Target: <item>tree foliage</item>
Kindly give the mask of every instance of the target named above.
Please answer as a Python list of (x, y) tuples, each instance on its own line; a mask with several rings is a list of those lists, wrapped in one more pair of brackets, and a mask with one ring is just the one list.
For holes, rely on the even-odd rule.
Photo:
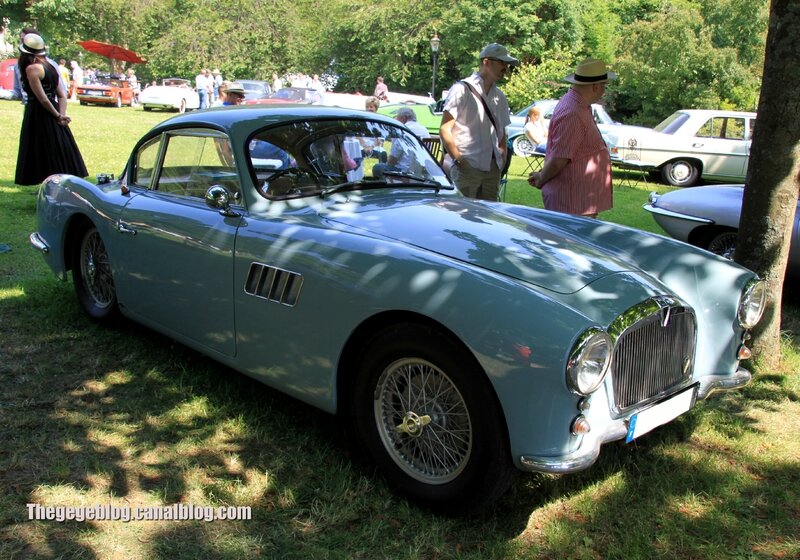
[(442, 40), (435, 77), (439, 91), (476, 69), (480, 48), (491, 42), (504, 43), (523, 64), (505, 86), (514, 107), (521, 107), (540, 97), (554, 97), (564, 90), (560, 79), (583, 58), (594, 55), (611, 63), (621, 77), (610, 89), (610, 110), (624, 121), (651, 125), (680, 107), (754, 109), (757, 101), (767, 22), (767, 0), (621, 0), (612, 4), (601, 0), (462, 0), (439, 3), (428, 0), (400, 0), (378, 3), (343, 0), (228, 0), (224, 10), (213, 0), (0, 0), (14, 34), (24, 25), (38, 25), (56, 58), (84, 58), (86, 65), (102, 66), (107, 62), (81, 50), (76, 41), (94, 39), (123, 44), (149, 60), (136, 71), (144, 79), (171, 75), (191, 78), (203, 67), (219, 67), (227, 78), (269, 78), (273, 72), (332, 73), (338, 77), (337, 90), (371, 92), (376, 76), (383, 75), (392, 90), (422, 93), (430, 91), (433, 66), (429, 40), (436, 32)]

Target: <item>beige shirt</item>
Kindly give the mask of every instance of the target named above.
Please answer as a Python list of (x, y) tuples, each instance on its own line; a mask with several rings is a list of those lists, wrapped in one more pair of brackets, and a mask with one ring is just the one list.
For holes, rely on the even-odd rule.
[(452, 131), (453, 138), (461, 154), (461, 158), (467, 161), (471, 167), (484, 171), (490, 171), (493, 154), (495, 163), (502, 170), (503, 160), (499, 146), (500, 140), (505, 136), (505, 128), (510, 122), (510, 114), (507, 99), (494, 83), (488, 93), (483, 95), (483, 80), (477, 72), (464, 80), (473, 86), (477, 92), (481, 94), (492, 114), (498, 130), (493, 125), (486, 115), (484, 106), (472, 92), (460, 82), (451, 87), (443, 110), (450, 113), (454, 119)]

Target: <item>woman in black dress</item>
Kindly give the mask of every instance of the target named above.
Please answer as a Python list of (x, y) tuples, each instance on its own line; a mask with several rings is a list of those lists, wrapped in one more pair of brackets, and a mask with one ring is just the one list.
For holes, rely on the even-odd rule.
[(20, 47), (19, 67), (21, 83), (28, 97), (21, 129), (15, 183), (21, 185), (32, 185), (40, 183), (51, 174), (62, 173), (85, 177), (88, 173), (78, 147), (68, 126), (71, 120), (66, 114), (67, 106), (66, 93), (60, 83), (58, 72), (45, 58), (46, 50), (42, 37), (32, 33), (25, 36)]

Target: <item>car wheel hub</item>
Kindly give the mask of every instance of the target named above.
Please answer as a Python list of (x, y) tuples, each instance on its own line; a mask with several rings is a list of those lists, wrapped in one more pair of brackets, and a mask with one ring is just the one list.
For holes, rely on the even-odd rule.
[(441, 370), (430, 362), (414, 358), (403, 358), (390, 364), (380, 376), (375, 390), (374, 413), (379, 436), (390, 457), (407, 474), (416, 480), (429, 484), (444, 484), (454, 479), (463, 471), (471, 455), (473, 435), (470, 416), (464, 400), (453, 381)]
[(396, 427), (397, 431), (400, 433), (404, 433), (413, 437), (419, 437), (424, 429), (431, 421), (431, 417), (427, 415), (420, 416), (414, 412), (410, 411), (406, 413), (403, 422)]
[(673, 165), (672, 170), (672, 174), (675, 180), (679, 182), (686, 181), (689, 177), (691, 173), (691, 169), (687, 164), (683, 163), (678, 163)]

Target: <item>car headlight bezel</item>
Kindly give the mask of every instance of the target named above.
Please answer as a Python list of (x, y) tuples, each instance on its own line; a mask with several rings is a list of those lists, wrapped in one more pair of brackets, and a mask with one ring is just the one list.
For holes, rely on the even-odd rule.
[(757, 278), (753, 278), (744, 286), (737, 311), (737, 318), (741, 327), (748, 330), (753, 328), (762, 318), (766, 305), (766, 283), (762, 280)]
[(610, 368), (613, 349), (613, 342), (610, 335), (605, 331), (597, 327), (593, 327), (588, 329), (578, 337), (570, 353), (566, 369), (567, 384), (572, 392), (582, 396), (587, 396), (595, 392), (602, 384)]

